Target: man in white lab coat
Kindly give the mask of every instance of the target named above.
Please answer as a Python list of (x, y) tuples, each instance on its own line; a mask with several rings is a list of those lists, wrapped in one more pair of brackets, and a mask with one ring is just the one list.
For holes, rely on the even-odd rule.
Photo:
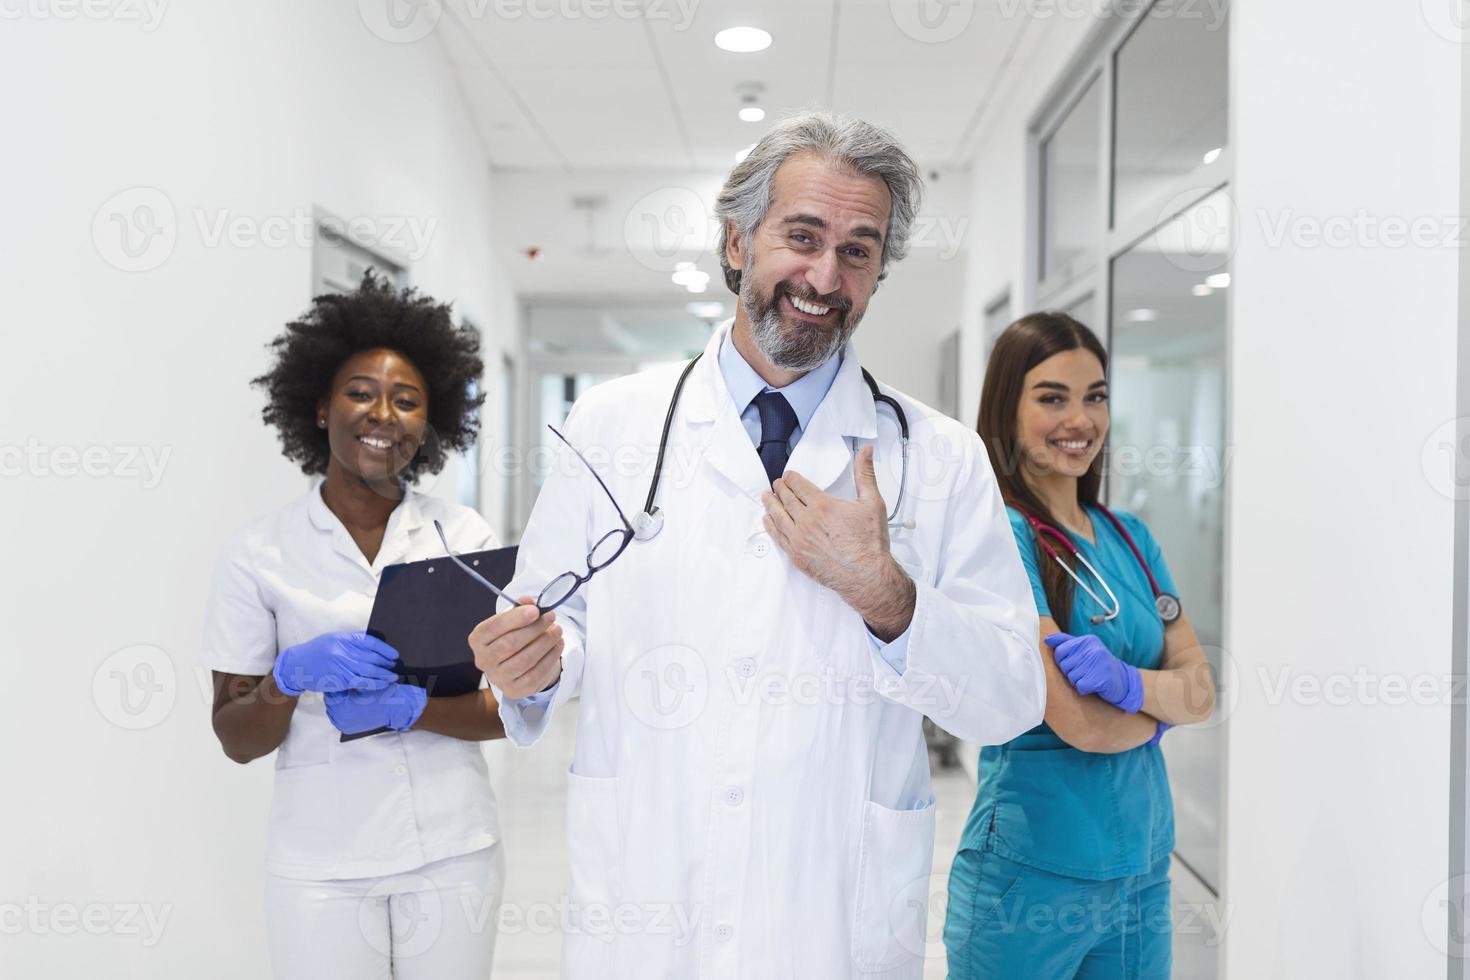
[(718, 201), (726, 283), (741, 298), (735, 320), (717, 329), (685, 380), (671, 419), (657, 500), (662, 527), (647, 539), (629, 539), (620, 511), (636, 524), (682, 365), (626, 377), (589, 390), (567, 419), (565, 446), (547, 476), (522, 539), (512, 594), (536, 597), (561, 574), (602, 566), (552, 613), (522, 605), (484, 621), (470, 640), (495, 691), (509, 739), (531, 746), (570, 699), (581, 697), (566, 819), (571, 867), (562, 971), (569, 978), (917, 978), (938, 930), (925, 913), (944, 882), (930, 880), (935, 812), (922, 721), (926, 715), (955, 735), (984, 744), (1004, 742), (1040, 723), (1046, 698), (1035, 606), (983, 447), (967, 428), (891, 388), (912, 435), (905, 465), (897, 412), (876, 400), (848, 342), (889, 262), (903, 257), (922, 185), (915, 165), (888, 133), (857, 120), (813, 112), (778, 123), (731, 174)]

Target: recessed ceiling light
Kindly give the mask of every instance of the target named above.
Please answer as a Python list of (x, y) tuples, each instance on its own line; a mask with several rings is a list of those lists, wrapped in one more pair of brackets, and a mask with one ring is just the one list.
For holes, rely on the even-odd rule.
[(717, 46), (723, 50), (739, 53), (748, 53), (761, 51), (769, 47), (772, 41), (771, 35), (762, 29), (751, 27), (733, 27), (718, 32), (714, 39)]
[(742, 162), (750, 153), (754, 149), (756, 144), (752, 143), (738, 151), (735, 155), (736, 164)]
[(724, 305), (717, 301), (704, 301), (702, 302), (692, 302), (686, 305), (686, 311), (696, 317), (703, 319), (720, 319), (724, 313)]
[(676, 284), (690, 286), (697, 284), (702, 288), (708, 281), (710, 277), (708, 273), (693, 268), (677, 270), (672, 275), (672, 281)]
[(1231, 275), (1227, 272), (1210, 275), (1205, 280), (1205, 284), (1214, 289), (1221, 289), (1229, 287), (1231, 283)]
[(1216, 147), (1205, 153), (1203, 157), (1203, 162), (1206, 164), (1211, 164), (1221, 155), (1223, 147)]
[(739, 117), (742, 121), (749, 122), (758, 122), (763, 121), (766, 115), (765, 110), (758, 106), (745, 106), (739, 109)]
[(675, 272), (681, 272), (687, 270), (695, 269), (695, 263), (691, 261), (681, 261), (676, 263), (675, 268)]
[(1124, 315), (1124, 320), (1130, 322), (1153, 322), (1157, 320), (1158, 316), (1158, 310), (1147, 308), (1138, 308), (1127, 311)]
[(1204, 283), (1200, 283), (1193, 286), (1191, 291), (1194, 296), (1199, 297), (1205, 297), (1211, 295), (1214, 291), (1212, 287)]

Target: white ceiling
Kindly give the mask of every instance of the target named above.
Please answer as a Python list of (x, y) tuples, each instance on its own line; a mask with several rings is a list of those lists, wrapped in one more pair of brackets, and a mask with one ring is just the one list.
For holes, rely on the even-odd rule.
[[(1007, 67), (1040, 39), (1050, 22), (1025, 16), (1026, 5), (1008, 0), (446, 0), (435, 30), (455, 71), (493, 173), (496, 247), (521, 297), (608, 297), (682, 305), (692, 299), (729, 299), (714, 252), (713, 200), (741, 148), (750, 145), (783, 113), (816, 105), (849, 112), (892, 130), (926, 172), (927, 184), (920, 239), (913, 245), (911, 263), (942, 247), (952, 259), (969, 216), (967, 161), (995, 106), (994, 89)], [(712, 42), (717, 30), (739, 25), (762, 27), (774, 36), (767, 51), (751, 54), (725, 53)], [(669, 279), (678, 261), (692, 261), (711, 277), (704, 294), (690, 294)], [(738, 85), (760, 82), (766, 122), (739, 121)], [(576, 197), (595, 201), (591, 209), (575, 207)]]
[[(436, 32), (457, 72), (492, 165), (498, 169), (604, 169), (727, 170), (736, 150), (754, 141), (764, 126), (738, 120), (737, 84), (753, 81), (766, 86), (762, 104), (773, 113), (816, 105), (854, 113), (893, 130), (924, 168), (962, 165), (1009, 50), (1026, 31), (1025, 5), (1004, 0), (447, 0)], [(713, 45), (715, 32), (736, 25), (757, 26), (773, 34), (773, 44), (763, 52), (734, 55)]]

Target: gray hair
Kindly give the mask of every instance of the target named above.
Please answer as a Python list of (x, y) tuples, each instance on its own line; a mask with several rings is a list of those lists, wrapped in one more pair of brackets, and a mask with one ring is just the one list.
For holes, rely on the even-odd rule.
[(715, 210), (721, 222), (718, 249), (727, 287), (739, 296), (742, 271), (731, 267), (727, 254), (729, 228), (732, 223), (747, 242), (767, 215), (775, 172), (788, 157), (804, 151), (815, 152), (857, 174), (882, 178), (891, 194), (892, 205), (881, 258), (879, 282), (886, 276), (889, 263), (907, 255), (909, 234), (922, 198), (923, 182), (917, 166), (891, 133), (857, 118), (821, 110), (811, 110), (783, 119), (765, 134), (746, 157), (730, 173), (716, 201)]

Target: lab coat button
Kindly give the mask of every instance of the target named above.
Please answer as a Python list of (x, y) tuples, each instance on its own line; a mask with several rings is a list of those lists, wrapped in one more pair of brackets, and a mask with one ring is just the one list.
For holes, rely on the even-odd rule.
[(763, 538), (754, 542), (750, 548), (750, 553), (756, 557), (763, 558), (769, 554), (771, 546), (768, 540)]
[(744, 801), (743, 790), (739, 787), (729, 787), (724, 794), (724, 798), (726, 803), (731, 806), (737, 806)]
[(714, 932), (715, 938), (722, 942), (727, 942), (732, 938), (734, 930), (732, 926), (726, 923), (720, 923), (715, 927)]
[(757, 670), (757, 665), (754, 658), (746, 657), (738, 660), (735, 665), (737, 673), (744, 678), (753, 677)]

